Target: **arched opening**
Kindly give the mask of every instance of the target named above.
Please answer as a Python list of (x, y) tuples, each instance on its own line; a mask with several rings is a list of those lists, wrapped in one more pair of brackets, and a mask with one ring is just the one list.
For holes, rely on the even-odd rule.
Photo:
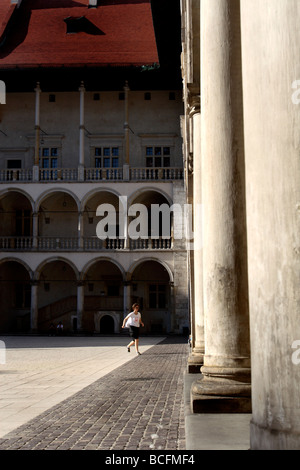
[(173, 216), (170, 203), (164, 195), (157, 191), (149, 189), (142, 192), (132, 198), (129, 209), (129, 216), (128, 220), (129, 230), (129, 235), (131, 248), (139, 248), (167, 249), (171, 247), (172, 233)]
[(10, 191), (2, 197), (0, 201), (0, 211), (1, 215), (0, 220), (0, 248), (4, 250), (15, 250), (30, 249), (32, 245), (32, 207), (28, 198), (24, 195), (16, 191)]
[(31, 289), (30, 275), (26, 268), (20, 263), (16, 261), (6, 261), (0, 264), (0, 297), (1, 301), (0, 322), (0, 329), (1, 333), (28, 332), (30, 329)]
[(104, 315), (100, 320), (100, 334), (108, 334), (106, 335), (114, 334), (114, 319), (109, 315)]
[(55, 192), (44, 198), (39, 207), (38, 216), (38, 245), (39, 249), (61, 249), (78, 248), (78, 208), (76, 202), (72, 196), (66, 192), (60, 191), (59, 192)]
[(168, 270), (159, 261), (153, 260), (147, 260), (139, 264), (134, 270), (131, 275), (132, 295), (132, 302), (138, 302), (142, 312), (142, 316), (145, 326), (143, 330), (145, 333), (158, 334), (163, 334), (171, 332), (172, 326), (172, 311), (171, 280)]
[[(123, 240), (119, 239), (120, 230), (119, 223), (119, 199), (117, 195), (109, 191), (99, 191), (88, 199), (84, 205), (83, 216), (83, 227), (84, 247), (89, 249), (92, 248), (117, 249), (123, 247)], [(102, 214), (97, 215), (97, 208), (102, 208)], [(97, 234), (103, 234), (103, 238), (101, 240)], [(110, 209), (109, 214), (107, 209)]]
[(99, 259), (92, 264), (87, 270), (84, 276), (85, 291), (84, 300), (84, 312), (82, 320), (82, 328), (86, 331), (94, 331), (99, 332), (99, 324), (98, 319), (102, 317), (104, 313), (110, 312), (118, 318), (118, 323), (121, 323), (123, 316), (123, 276), (119, 267), (114, 263), (107, 259)]
[(48, 262), (41, 268), (39, 277), (38, 300), (38, 331), (48, 331), (51, 324), (57, 325), (60, 321), (63, 323), (64, 331), (68, 331), (73, 330), (73, 319), (77, 314), (77, 282), (76, 275), (73, 269), (68, 263), (63, 260), (53, 260)]

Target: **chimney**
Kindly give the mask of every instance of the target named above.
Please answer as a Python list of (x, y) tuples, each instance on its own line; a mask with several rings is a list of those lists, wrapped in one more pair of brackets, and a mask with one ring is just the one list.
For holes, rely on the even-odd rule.
[(89, 0), (89, 8), (97, 8), (98, 0)]

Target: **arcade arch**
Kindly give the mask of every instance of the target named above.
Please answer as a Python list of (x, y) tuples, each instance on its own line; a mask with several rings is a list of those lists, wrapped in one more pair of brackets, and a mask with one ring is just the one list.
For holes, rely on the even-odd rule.
[(78, 238), (78, 206), (77, 202), (74, 198), (74, 196), (65, 191), (54, 191), (49, 194), (44, 196), (40, 201), (38, 205), (38, 237), (51, 239), (58, 238)]
[(13, 259), (5, 259), (0, 264), (0, 297), (1, 301), (0, 324), (0, 330), (3, 332), (28, 332), (30, 328), (31, 291), (31, 274), (29, 269), (25, 264)]
[(32, 217), (33, 213), (32, 208), (32, 202), (29, 197), (29, 196), (19, 191), (8, 191), (1, 194), (0, 201), (0, 249), (10, 250), (26, 248), (31, 248), (32, 242), (32, 233), (33, 221)]
[[(114, 323), (113, 332), (118, 331), (120, 327), (123, 317), (123, 307), (124, 301), (123, 284), (124, 276), (120, 266), (108, 259), (102, 258), (91, 263), (86, 267), (82, 278), (84, 282), (84, 311), (82, 321), (82, 330), (93, 331), (101, 334), (101, 319), (105, 316), (111, 317)], [(106, 329), (111, 321), (106, 318), (104, 325), (102, 321), (102, 328)]]
[(52, 323), (57, 324), (60, 320), (66, 330), (72, 330), (73, 326), (73, 322), (72, 318), (77, 315), (77, 286), (78, 276), (76, 270), (71, 263), (63, 259), (58, 258), (47, 260), (37, 269), (36, 276), (38, 280), (38, 298), (37, 302), (38, 314), (38, 318), (37, 327), (39, 331), (48, 331)]
[(173, 306), (172, 297), (172, 292), (173, 276), (169, 267), (160, 261), (155, 259), (148, 259), (140, 262), (133, 266), (128, 274), (128, 281), (130, 281), (132, 294), (131, 298), (132, 302), (139, 302), (143, 316), (143, 321), (145, 325), (144, 330), (145, 333), (170, 333), (172, 326), (172, 310)]

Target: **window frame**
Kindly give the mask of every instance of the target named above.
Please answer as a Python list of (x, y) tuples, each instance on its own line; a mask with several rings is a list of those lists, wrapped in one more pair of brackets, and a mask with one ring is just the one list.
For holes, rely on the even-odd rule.
[(170, 145), (157, 145), (147, 145), (145, 148), (146, 168), (171, 168), (171, 155), (172, 153)]
[(104, 169), (113, 168), (120, 168), (121, 160), (121, 153), (122, 149), (121, 149), (120, 145), (114, 144), (109, 145), (103, 144), (101, 145), (97, 145), (93, 147), (93, 168), (100, 168)]

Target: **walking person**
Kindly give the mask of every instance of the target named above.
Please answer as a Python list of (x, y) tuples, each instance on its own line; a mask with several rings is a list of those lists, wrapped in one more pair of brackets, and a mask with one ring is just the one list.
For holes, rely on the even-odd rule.
[(139, 311), (139, 305), (140, 304), (136, 303), (132, 305), (133, 311), (128, 314), (124, 319), (123, 321), (122, 328), (129, 327), (130, 331), (130, 336), (133, 340), (127, 345), (127, 349), (129, 353), (130, 351), (130, 347), (134, 345), (135, 345), (136, 354), (140, 355), (139, 348), (139, 332), (140, 324), (143, 328), (145, 326), (144, 325), (142, 321), (141, 314)]

